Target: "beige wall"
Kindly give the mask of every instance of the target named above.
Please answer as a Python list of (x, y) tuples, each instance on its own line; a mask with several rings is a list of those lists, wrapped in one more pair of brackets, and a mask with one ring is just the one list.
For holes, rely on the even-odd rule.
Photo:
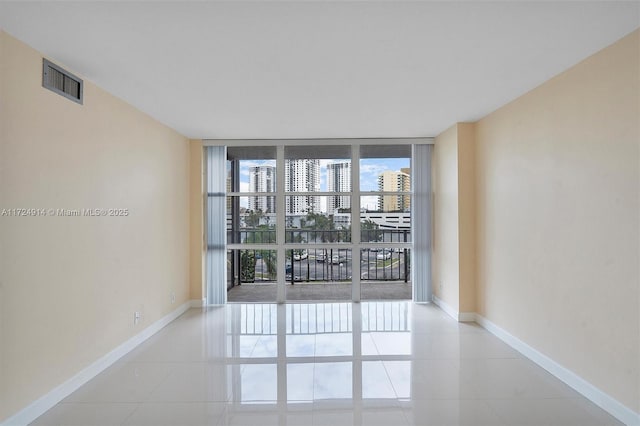
[[(5, 33), (0, 32), (0, 208), (128, 208), (128, 217), (0, 217), (0, 306), (2, 338), (0, 348), (0, 421), (15, 413), (189, 299), (189, 143), (185, 138), (85, 80), (85, 103), (81, 106), (41, 87), (42, 55)], [(133, 314), (137, 309), (143, 316), (141, 323), (134, 327)], [(175, 292), (176, 302), (171, 304), (170, 292)]]
[(458, 123), (458, 195), (459, 259), (459, 275), (460, 279), (459, 302), (459, 311), (463, 313), (472, 313), (476, 311), (476, 221), (475, 176), (475, 125), (471, 123)]
[(577, 374), (638, 413), (640, 409), (639, 235), (639, 169), (640, 31), (632, 34), (481, 120), (476, 124), (478, 313)]
[(190, 197), (190, 296), (191, 300), (202, 300), (204, 296), (203, 282), (204, 282), (204, 215), (203, 204), (204, 200), (203, 151), (203, 145), (201, 140), (190, 140), (190, 181), (189, 185)]
[(459, 229), (458, 225), (459, 213), (458, 168), (458, 126), (454, 125), (435, 139), (432, 163), (433, 163), (433, 204), (434, 208), (433, 229), (432, 277), (434, 294), (455, 310), (459, 311), (459, 286), (460, 282), (459, 269)]
[(475, 129), (474, 123), (458, 123), (435, 138), (433, 166), (434, 216), (434, 250), (432, 262), (434, 294), (457, 312), (475, 312), (475, 280), (476, 276), (475, 237)]

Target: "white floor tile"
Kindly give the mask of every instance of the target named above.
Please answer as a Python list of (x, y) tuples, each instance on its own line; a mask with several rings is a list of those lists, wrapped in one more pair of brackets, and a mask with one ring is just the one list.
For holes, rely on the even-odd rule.
[(511, 399), (493, 400), (487, 400), (488, 404), (506, 424), (517, 426), (521, 425), (532, 426), (590, 426), (621, 425), (615, 419), (603, 413), (597, 417), (583, 408), (578, 400), (551, 398), (547, 399), (525, 399), (515, 400)]
[(289, 357), (315, 357), (316, 341), (316, 335), (314, 334), (312, 335), (286, 335), (286, 355)]
[(130, 417), (123, 424), (127, 426), (177, 426), (175, 425), (190, 426), (218, 425), (224, 412), (225, 407), (225, 403), (197, 403), (146, 403), (140, 404)]
[(315, 365), (312, 363), (305, 363), (301, 364), (288, 364), (286, 369), (287, 379), (287, 402), (306, 401), (313, 401), (314, 397), (314, 369)]
[(362, 421), (361, 425), (382, 426), (394, 425), (401, 426), (405, 426), (410, 424), (403, 410), (399, 408), (382, 408), (363, 409), (361, 414)]
[(369, 356), (371, 355), (375, 356), (379, 355), (377, 348), (371, 335), (372, 333), (367, 332), (365, 333), (361, 333), (361, 355)]
[(412, 336), (410, 332), (371, 332), (370, 335), (373, 340), (379, 354), (382, 355), (412, 355)]
[(289, 406), (261, 405), (248, 406), (237, 404), (229, 404), (220, 420), (220, 426), (286, 426), (309, 426), (313, 425), (312, 412), (310, 406), (308, 410), (300, 409), (290, 405)]
[(351, 399), (353, 394), (352, 381), (352, 363), (348, 362), (330, 362), (328, 363), (316, 363), (314, 370), (314, 399), (318, 400), (325, 399)]
[(397, 397), (389, 377), (382, 362), (383, 361), (364, 361), (362, 364), (362, 399), (396, 399)]
[(240, 380), (237, 386), (237, 392), (234, 392), (233, 401), (246, 403), (253, 402), (259, 403), (264, 402), (272, 402), (278, 400), (278, 372), (276, 364), (248, 364), (242, 370), (240, 376)]
[[(190, 310), (36, 420), (34, 425), (244, 425), (277, 426), (460, 425), (620, 425), (615, 419), (477, 325), (458, 323), (435, 306), (393, 301), (389, 302), (287, 304), (233, 304), (222, 307)], [(278, 330), (288, 330), (284, 335), (278, 335)]]
[(386, 426), (393, 425), (401, 426), (410, 425), (402, 409), (398, 408), (356, 409), (350, 408), (345, 409), (325, 410), (314, 411), (313, 418), (313, 426), (339, 426), (346, 425), (350, 426), (357, 425)]
[(484, 401), (472, 400), (428, 400), (424, 401), (414, 401), (412, 407), (405, 409), (405, 414), (410, 424), (424, 426), (508, 426)]
[(170, 373), (156, 388), (145, 401), (152, 402), (224, 402), (230, 400), (231, 394), (227, 383), (234, 378), (234, 369), (237, 370), (242, 366), (234, 365), (199, 363), (185, 363), (181, 364), (172, 364)]
[(384, 363), (399, 398), (411, 399), (417, 401), (431, 399), (462, 399), (474, 397), (474, 392), (469, 382), (462, 378), (459, 370), (454, 361), (450, 360), (428, 360), (394, 361), (385, 361)]
[(429, 343), (429, 349), (428, 358), (448, 358), (452, 359), (459, 358), (481, 359), (494, 358), (522, 358), (521, 354), (493, 336), (486, 332), (482, 333), (446, 333), (430, 335), (428, 339)]
[(328, 410), (318, 411), (313, 413), (313, 426), (351, 426), (356, 424), (354, 421), (354, 414), (352, 409), (343, 409), (341, 410)]
[(135, 411), (138, 405), (134, 403), (60, 403), (31, 423), (34, 426), (103, 426), (120, 425)]
[(277, 357), (278, 354), (277, 335), (270, 335), (268, 336), (261, 336), (257, 342), (252, 353), (251, 352), (251, 357), (256, 358), (260, 358)]
[(352, 333), (332, 333), (330, 334), (320, 334), (316, 335), (315, 346), (315, 357), (326, 356), (336, 356), (353, 355), (353, 337)]
[(172, 365), (167, 364), (117, 363), (84, 385), (65, 399), (65, 402), (94, 402), (98, 403), (109, 402), (141, 402), (147, 400), (154, 390), (170, 373)]
[(459, 360), (460, 376), (463, 381), (469, 384), (469, 389), (473, 391), (473, 397), (483, 399), (537, 398), (575, 398), (579, 396), (576, 392), (530, 361), (522, 358), (515, 359), (481, 359)]

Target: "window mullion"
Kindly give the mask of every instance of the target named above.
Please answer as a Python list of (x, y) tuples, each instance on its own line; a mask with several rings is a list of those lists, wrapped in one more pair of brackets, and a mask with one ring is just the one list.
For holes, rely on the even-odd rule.
[(284, 303), (286, 298), (285, 286), (286, 272), (286, 255), (284, 246), (286, 234), (286, 217), (285, 178), (285, 170), (284, 145), (280, 145), (276, 147), (276, 225), (277, 267), (277, 297), (276, 299), (278, 303)]
[(361, 242), (360, 223), (360, 205), (361, 201), (360, 196), (360, 147), (357, 145), (352, 145), (351, 150), (351, 234), (351, 239), (353, 246), (351, 257), (352, 259), (351, 273), (352, 281), (352, 301), (357, 302), (361, 301), (360, 280), (361, 275), (360, 268), (361, 263), (360, 258), (360, 246)]

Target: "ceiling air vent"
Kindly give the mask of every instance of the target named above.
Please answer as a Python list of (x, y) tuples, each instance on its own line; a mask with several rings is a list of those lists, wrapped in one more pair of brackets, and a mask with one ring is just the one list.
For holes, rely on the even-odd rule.
[(69, 99), (80, 104), (83, 104), (83, 81), (74, 75), (49, 61), (43, 58), (43, 87), (44, 87)]

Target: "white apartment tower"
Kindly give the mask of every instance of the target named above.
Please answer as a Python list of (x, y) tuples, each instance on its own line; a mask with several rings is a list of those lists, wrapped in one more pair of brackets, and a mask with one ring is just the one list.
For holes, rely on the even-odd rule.
[[(403, 169), (399, 172), (389, 171), (384, 172), (378, 176), (378, 187), (379, 191), (390, 192), (410, 192), (411, 188), (410, 183), (410, 169)], [(410, 201), (411, 197), (408, 195), (381, 195), (379, 198), (379, 210), (386, 212), (398, 212), (410, 210)]]
[[(263, 192), (267, 193), (272, 192), (276, 192), (276, 171), (274, 166), (260, 165), (262, 166), (254, 166), (249, 168), (249, 192)], [(275, 197), (273, 196), (259, 195), (261, 196), (249, 196), (248, 205), (249, 210), (256, 211), (260, 210), (264, 213), (275, 213)]]
[[(327, 192), (349, 192), (352, 190), (351, 179), (351, 162), (339, 162), (327, 164)], [(327, 202), (327, 210), (329, 214), (333, 214), (337, 212), (338, 209), (350, 209), (350, 196), (329, 196)]]
[[(285, 192), (320, 192), (320, 167), (319, 160), (315, 159), (295, 159), (291, 160), (285, 160)], [(318, 213), (320, 210), (320, 200), (318, 196), (291, 196), (286, 198), (286, 213), (294, 215), (304, 215), (308, 213)]]

